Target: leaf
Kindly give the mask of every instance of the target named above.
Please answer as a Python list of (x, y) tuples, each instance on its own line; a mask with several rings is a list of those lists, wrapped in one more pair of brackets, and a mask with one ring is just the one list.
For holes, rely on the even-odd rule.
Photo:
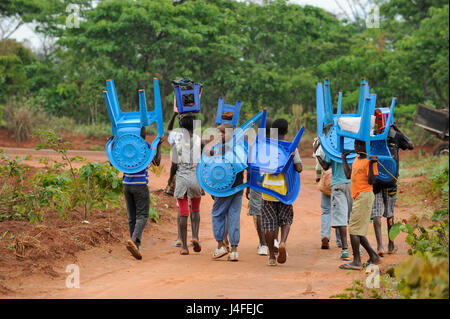
[(396, 237), (400, 234), (400, 228), (402, 225), (402, 223), (400, 222), (398, 222), (393, 225), (392, 226), (389, 232), (389, 237), (391, 241), (394, 241)]

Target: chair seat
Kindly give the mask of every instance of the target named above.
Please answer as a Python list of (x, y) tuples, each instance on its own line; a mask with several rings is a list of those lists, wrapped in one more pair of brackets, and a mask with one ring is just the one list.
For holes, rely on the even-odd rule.
[[(139, 90), (139, 96), (140, 112), (122, 112), (120, 109), (113, 80), (107, 80), (107, 89), (104, 93), (106, 103), (111, 122), (113, 138), (108, 141), (106, 145), (106, 151), (108, 159), (112, 165), (120, 171), (126, 173), (131, 174), (139, 172), (145, 169), (149, 166), (155, 155), (157, 146), (161, 138), (164, 134), (162, 112), (158, 81), (155, 77), (154, 85), (155, 110), (147, 113), (147, 107), (144, 90)], [(157, 125), (158, 134), (149, 147), (147, 143), (140, 135), (141, 128), (154, 123)]]
[(236, 179), (236, 175), (248, 167), (248, 151), (249, 147), (247, 142), (244, 138), (246, 132), (256, 124), (263, 115), (262, 111), (253, 117), (234, 131), (233, 137), (227, 144), (227, 148), (225, 154), (210, 156), (206, 154), (202, 154), (201, 158), (196, 168), (196, 176), (201, 187), (208, 193), (216, 197), (225, 197), (230, 196), (248, 187), (248, 183), (244, 183), (235, 187), (233, 185)]

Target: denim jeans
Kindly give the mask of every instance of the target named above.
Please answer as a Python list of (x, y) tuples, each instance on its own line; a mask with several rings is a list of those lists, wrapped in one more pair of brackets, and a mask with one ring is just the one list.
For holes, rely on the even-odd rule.
[(239, 191), (239, 192), (231, 196), (225, 197), (215, 197), (213, 206), (212, 211), (212, 223), (214, 236), (217, 242), (224, 240), (225, 226), (226, 220), (228, 224), (228, 233), (230, 244), (233, 246), (238, 246), (240, 239), (240, 214), (242, 206), (242, 201), (243, 191)]
[[(321, 217), (321, 238), (328, 237), (326, 238), (331, 239), (331, 196), (321, 193), (321, 208), (322, 212)], [(338, 244), (341, 244), (340, 236), (339, 232), (337, 228), (335, 228), (336, 240)]]

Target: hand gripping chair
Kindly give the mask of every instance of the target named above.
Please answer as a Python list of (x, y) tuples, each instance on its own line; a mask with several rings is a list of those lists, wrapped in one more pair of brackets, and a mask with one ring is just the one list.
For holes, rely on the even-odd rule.
[(261, 118), (264, 112), (260, 112), (243, 124), (234, 131), (233, 136), (226, 144), (226, 150), (224, 154), (209, 156), (206, 154), (202, 154), (201, 159), (197, 166), (196, 171), (197, 178), (200, 185), (205, 191), (214, 196), (219, 197), (225, 197), (230, 196), (248, 187), (248, 183), (244, 183), (236, 187), (232, 187), (235, 181), (237, 173), (241, 172), (248, 167), (247, 163), (248, 155), (248, 144), (244, 137), (249, 129), (251, 129)]
[[(119, 106), (117, 95), (113, 80), (107, 80), (107, 91), (103, 91), (112, 127), (113, 138), (108, 141), (106, 145), (106, 150), (107, 156), (111, 164), (120, 171), (130, 174), (139, 172), (148, 167), (155, 155), (157, 146), (164, 132), (160, 93), (158, 79), (154, 78), (153, 82), (154, 86), (154, 92), (155, 110), (148, 113), (144, 89), (139, 91), (139, 100), (140, 112), (122, 112)], [(158, 135), (151, 144), (151, 149), (148, 145), (140, 135), (141, 128), (152, 124), (156, 122)]]
[[(236, 127), (239, 119), (239, 115), (241, 107), (241, 101), (238, 100), (235, 105), (233, 105), (225, 104), (223, 98), (219, 98), (216, 119), (216, 124), (219, 125), (223, 123), (230, 123), (235, 127)], [(233, 116), (232, 120), (227, 120), (222, 118), (223, 112), (232, 112)]]
[[(258, 134), (255, 142), (252, 146), (249, 153), (249, 163), (250, 177), (249, 186), (253, 189), (270, 195), (276, 198), (285, 204), (291, 204), (296, 200), (300, 190), (300, 177), (298, 172), (294, 170), (293, 159), (297, 147), (304, 131), (304, 127), (302, 126), (292, 142), (283, 141), (269, 138), (265, 136), (266, 111), (265, 109)], [(261, 174), (270, 174), (277, 175), (284, 172), (288, 192), (284, 195), (278, 193), (273, 190), (264, 187), (258, 184)]]

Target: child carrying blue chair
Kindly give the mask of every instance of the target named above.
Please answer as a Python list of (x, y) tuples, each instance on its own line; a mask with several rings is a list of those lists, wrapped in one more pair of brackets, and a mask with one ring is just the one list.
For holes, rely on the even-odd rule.
[[(142, 259), (142, 255), (139, 249), (141, 244), (142, 234), (148, 220), (150, 205), (150, 196), (148, 188), (148, 166), (152, 163), (159, 166), (161, 158), (160, 154), (161, 138), (164, 134), (162, 113), (158, 79), (155, 78), (153, 82), (154, 88), (155, 110), (151, 112), (147, 111), (146, 99), (144, 90), (139, 90), (139, 112), (123, 112), (120, 108), (113, 80), (107, 80), (107, 91), (103, 91), (112, 127), (113, 136), (108, 141), (106, 147), (107, 156), (111, 164), (123, 173), (123, 180), (124, 194), (127, 207), (130, 238), (125, 246), (136, 259)], [(153, 123), (157, 125), (158, 134), (151, 145), (145, 140), (146, 134), (145, 127)]]

